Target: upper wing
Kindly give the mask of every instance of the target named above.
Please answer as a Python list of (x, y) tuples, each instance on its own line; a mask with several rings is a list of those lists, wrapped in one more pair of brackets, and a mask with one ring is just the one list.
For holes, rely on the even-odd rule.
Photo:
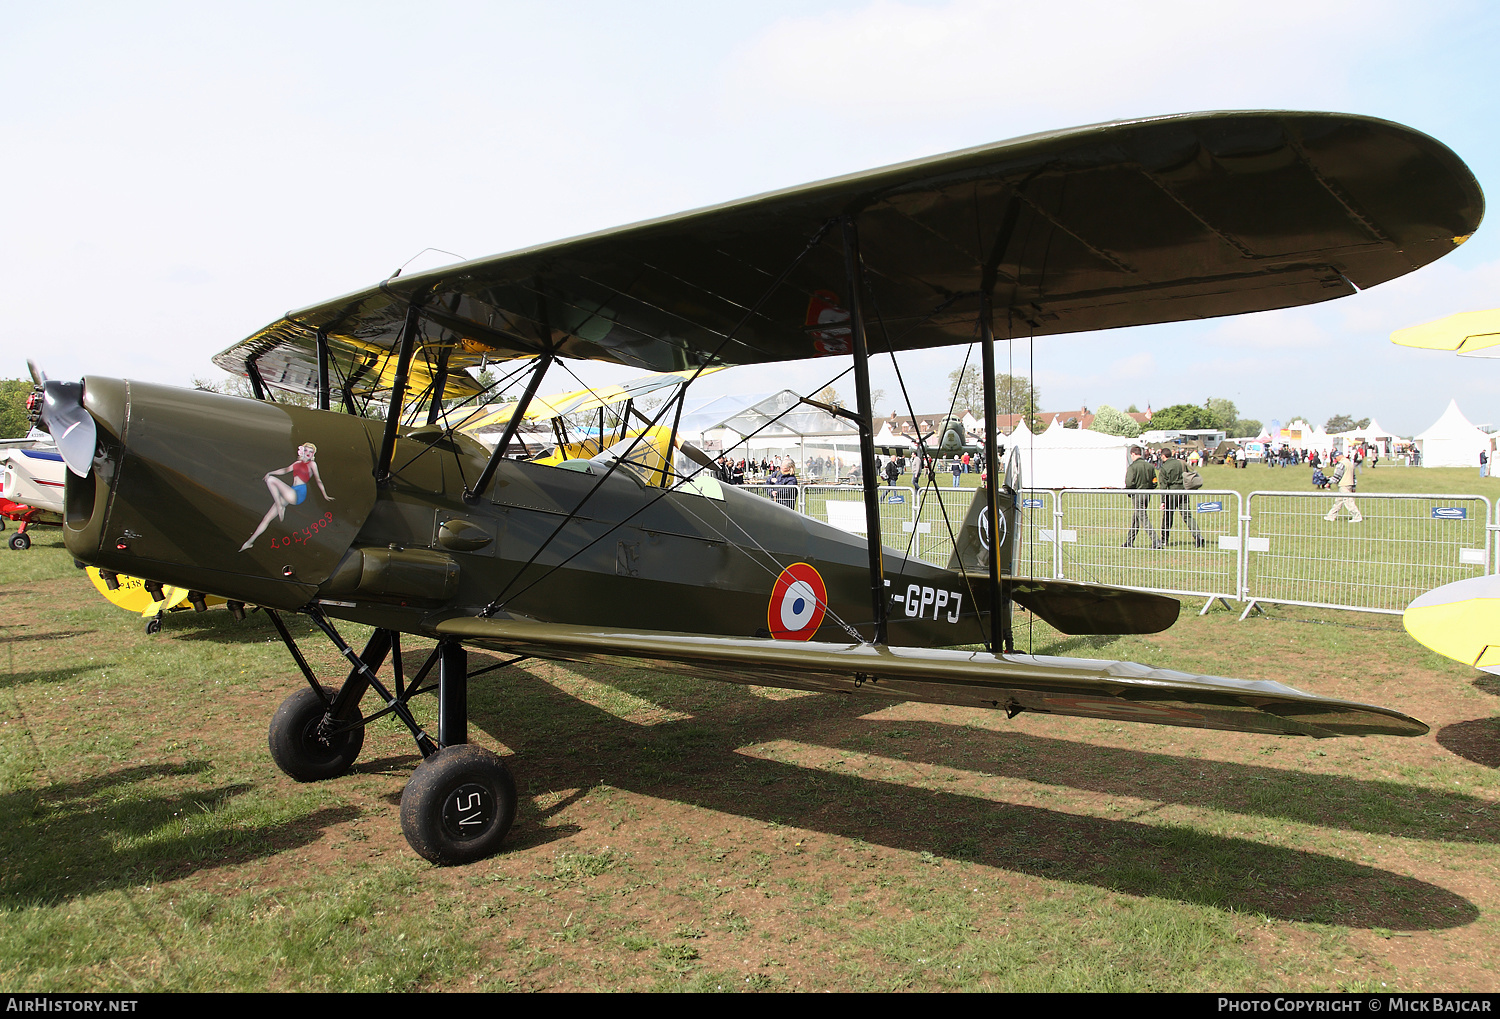
[[(635, 399), (665, 387), (679, 385), (690, 378), (695, 372), (689, 370), (646, 376), (621, 383), (581, 389), (532, 399), (524, 416), (526, 420), (548, 419), (569, 414), (577, 414)], [(472, 431), (501, 426), (509, 422), (514, 413), (517, 401), (481, 407), (454, 426), (459, 430)], [(705, 369), (705, 374), (719, 369)]]
[(1327, 737), (1343, 735), (1422, 735), (1429, 731), (1424, 723), (1391, 709), (1319, 697), (1273, 682), (1240, 680), (1155, 669), (1134, 663), (1054, 657), (718, 637), (649, 631), (623, 631), (513, 619), (459, 617), (437, 624), (441, 635), (524, 655), (575, 661), (595, 660), (664, 669), (721, 681), (845, 693), (870, 693), (898, 699), (1228, 730)]
[[(313, 369), (315, 331), (324, 329), (334, 344), (393, 349), (411, 301), (422, 304), (422, 347), (518, 358), (545, 350), (670, 372), (709, 363), (744, 364), (848, 352), (844, 257), (839, 230), (820, 231), (839, 216), (854, 217), (870, 286), (871, 350), (907, 350), (972, 340), (982, 288), (993, 291), (996, 336), (1062, 333), (1232, 314), (1319, 302), (1402, 275), (1441, 256), (1474, 231), (1483, 215), (1483, 196), (1469, 169), (1443, 144), (1398, 124), (1352, 115), (1276, 112), (1183, 114), (1053, 132), (861, 173), (401, 278), (295, 312), (214, 358), (224, 368), (239, 372), (250, 356)], [(775, 282), (816, 237), (818, 241), (782, 282)]]

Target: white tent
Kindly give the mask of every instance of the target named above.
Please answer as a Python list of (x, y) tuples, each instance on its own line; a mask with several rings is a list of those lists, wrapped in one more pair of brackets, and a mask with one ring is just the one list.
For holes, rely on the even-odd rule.
[(909, 451), (917, 448), (913, 441), (891, 430), (889, 421), (885, 421), (873, 440), (873, 445), (878, 449), (882, 447), (899, 449)]
[(1451, 400), (1447, 409), (1435, 423), (1415, 438), (1422, 455), (1422, 467), (1478, 467), (1480, 452), (1491, 450), (1491, 437), (1473, 425), (1460, 411), (1455, 400)]
[(1128, 463), (1127, 449), (1136, 442), (1129, 438), (1080, 429), (1070, 429), (1055, 425), (1039, 435), (1034, 435), (1020, 424), (1007, 439), (1007, 446), (1021, 449), (1023, 486), (1039, 488), (1088, 488), (1121, 487)]
[(1332, 437), (1321, 428), (1313, 425), (1299, 418), (1280, 428), (1273, 440), (1278, 447), (1283, 443), (1295, 449), (1311, 450), (1315, 449), (1325, 453), (1332, 448)]
[(828, 479), (845, 473), (860, 462), (858, 431), (856, 424), (802, 401), (801, 397), (790, 389), (771, 394), (727, 395), (686, 401), (677, 430), (684, 437), (714, 451), (721, 450), (732, 457), (792, 456), (805, 469), (814, 458), (827, 461)]
[(1392, 433), (1385, 429), (1376, 420), (1371, 419), (1369, 425), (1363, 428), (1357, 428), (1347, 433), (1342, 433), (1342, 437), (1347, 440), (1352, 439), (1358, 442), (1365, 442), (1375, 446), (1379, 456), (1388, 457), (1392, 455), (1392, 450), (1397, 437)]

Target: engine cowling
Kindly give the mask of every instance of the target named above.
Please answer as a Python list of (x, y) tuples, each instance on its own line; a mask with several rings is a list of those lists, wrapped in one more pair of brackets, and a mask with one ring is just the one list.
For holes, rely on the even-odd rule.
[(369, 421), (347, 415), (130, 381), (90, 377), (83, 382), (82, 403), (97, 424), (98, 440), (91, 467), (82, 478), (69, 471), (65, 501), (64, 543), (76, 558), (99, 567), (243, 601), (290, 609), (304, 605), (335, 570), (375, 503), (374, 463), (377, 438)]

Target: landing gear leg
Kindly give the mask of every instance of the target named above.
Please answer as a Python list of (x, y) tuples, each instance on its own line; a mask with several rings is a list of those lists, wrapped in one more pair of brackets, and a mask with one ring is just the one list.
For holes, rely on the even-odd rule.
[[(414, 851), (437, 864), (464, 864), (498, 853), (518, 809), (515, 783), (505, 763), (495, 754), (468, 743), (467, 712), (468, 654), (458, 641), (443, 639), (408, 686), (403, 675), (398, 632), (376, 628), (362, 654), (356, 655), (315, 605), (303, 610), (353, 665), (344, 686), (335, 692), (319, 683), (276, 611), (265, 610), (309, 683), (280, 706), (268, 734), (272, 755), (281, 769), (300, 782), (329, 778), (348, 770), (362, 747), (364, 725), (384, 715), (393, 713), (409, 728), (424, 759), (415, 770), (402, 795), (400, 813), (403, 832)], [(436, 690), (439, 696), (438, 741), (434, 741), (418, 723), (407, 705), (412, 697)], [(358, 705), (366, 690), (372, 688), (387, 706), (366, 719)], [(392, 659), (394, 694), (375, 675), (389, 653)], [(435, 663), (439, 670), (437, 686), (421, 684)], [(518, 657), (479, 671), (503, 668), (524, 660)]]
[[(368, 685), (360, 669), (353, 670), (341, 689), (332, 690), (317, 681), (277, 613), (268, 611), (269, 615), (310, 684), (284, 701), (273, 717), (268, 734), (268, 746), (273, 759), (283, 772), (299, 782), (319, 781), (345, 774), (357, 758), (363, 744), (364, 722), (359, 713), (359, 701)], [(365, 668), (378, 669), (391, 649), (392, 641), (389, 631), (376, 629), (359, 660)]]
[(462, 864), (482, 859), (497, 852), (513, 821), (518, 803), (513, 778), (503, 761), (494, 753), (467, 743), (467, 652), (458, 642), (444, 640), (439, 645), (439, 735), (443, 748), (420, 763), (402, 794), (400, 814), (403, 832), (412, 848), (427, 860), (440, 864)]

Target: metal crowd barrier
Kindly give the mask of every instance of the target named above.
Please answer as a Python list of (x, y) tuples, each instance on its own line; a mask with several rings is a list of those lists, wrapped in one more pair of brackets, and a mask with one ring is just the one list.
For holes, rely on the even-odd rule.
[[(863, 498), (863, 489), (859, 486), (812, 485), (803, 487), (803, 513), (846, 531), (862, 535), (867, 532)], [(877, 488), (879, 498), (879, 515), (882, 544), (900, 549), (905, 546), (908, 535), (912, 533), (913, 505), (916, 492), (910, 487), (881, 486)]]
[(1344, 506), (1336, 490), (1325, 493), (1257, 491), (1248, 496), (1245, 535), (1244, 619), (1259, 603), (1278, 603), (1399, 614), (1418, 595), (1437, 586), (1490, 572), (1491, 505), (1487, 497), (1468, 495), (1354, 494)]
[(802, 493), (804, 486), (798, 485), (772, 485), (764, 483), (745, 483), (736, 487), (745, 492), (775, 501), (790, 508), (802, 511), (804, 504)]
[[(1352, 497), (1362, 519), (1356, 524), (1345, 506), (1333, 522), (1325, 519), (1340, 497), (1335, 493), (1257, 491), (1244, 498), (1230, 489), (1138, 493), (1117, 489), (1025, 489), (1012, 569), (1013, 575), (1085, 581), (1205, 599), (1200, 615), (1216, 601), (1244, 602), (1243, 620), (1261, 604), (1283, 604), (1400, 614), (1415, 596), (1443, 584), (1500, 570), (1500, 527), (1488, 498), (1471, 495), (1356, 494)], [(940, 567), (946, 567), (975, 489), (940, 486), (879, 488), (882, 542)], [(779, 486), (746, 483), (741, 490), (777, 500), (842, 529), (864, 534), (863, 493), (858, 486)]]
[(1161, 593), (1205, 598), (1204, 611), (1217, 599), (1237, 599), (1241, 588), (1240, 523), (1240, 495), (1230, 490), (1159, 491), (1133, 492), (1116, 489), (1068, 489), (1057, 492), (1056, 544), (1059, 565), (1055, 577), (1143, 589)]

